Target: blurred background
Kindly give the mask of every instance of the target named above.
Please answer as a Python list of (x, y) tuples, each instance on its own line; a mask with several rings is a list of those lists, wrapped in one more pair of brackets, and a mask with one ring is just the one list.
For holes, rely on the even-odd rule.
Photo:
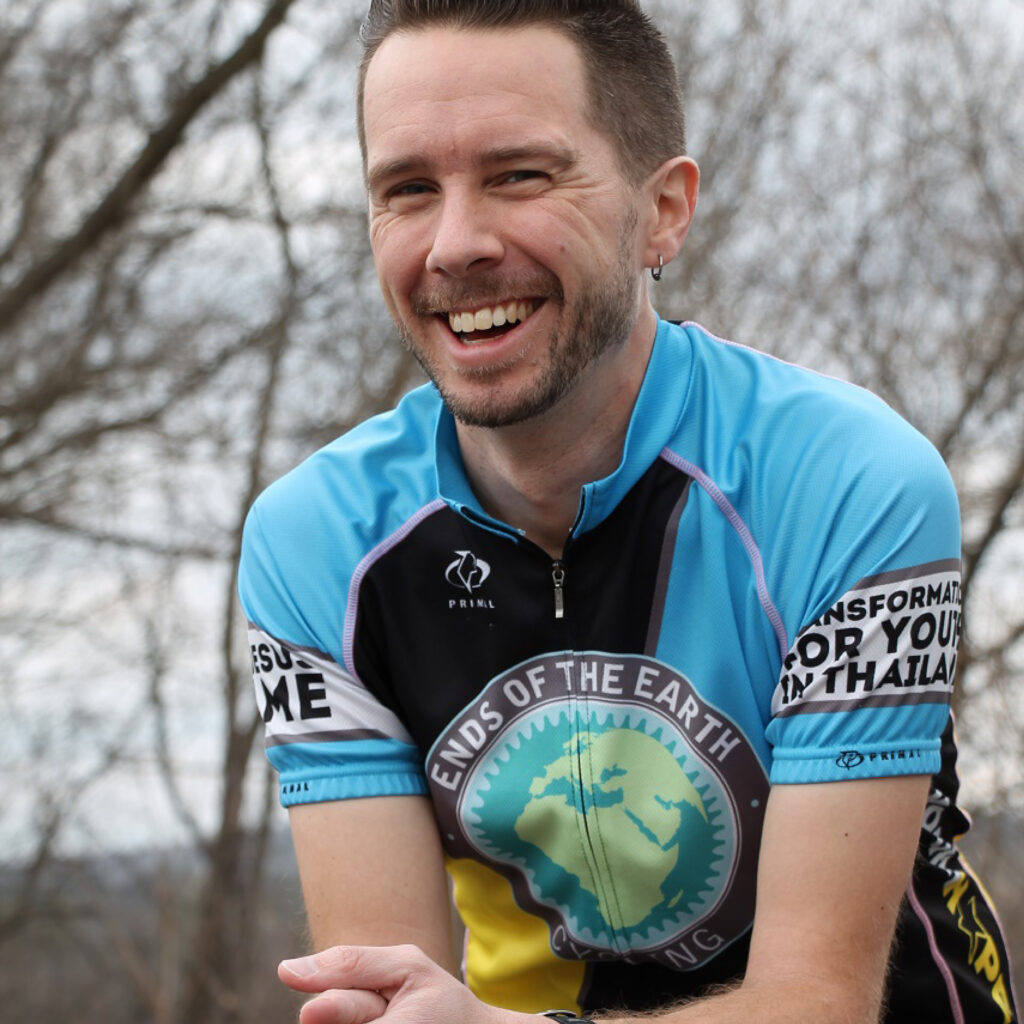
[[(315, 448), (396, 399), (421, 378), (393, 338), (369, 256), (352, 98), (361, 3), (347, 0), (4, 0), (0, 10), (0, 1004), (7, 1019), (202, 1024), (291, 1019), (296, 1004), (275, 980), (276, 960), (304, 949), (304, 919), (286, 823), (263, 755), (233, 578), (242, 519), (257, 492)], [(1024, 194), (1024, 4), (1020, 0), (812, 3), (801, 0), (653, 0), (647, 6), (672, 39), (688, 94), (690, 149), (703, 169), (702, 199), (687, 245), (655, 293), (660, 312), (872, 388), (933, 440), (955, 474), (963, 511), (965, 624), (957, 700), (964, 798), (976, 821), (965, 848), (994, 891), (1020, 967), (1024, 952)]]

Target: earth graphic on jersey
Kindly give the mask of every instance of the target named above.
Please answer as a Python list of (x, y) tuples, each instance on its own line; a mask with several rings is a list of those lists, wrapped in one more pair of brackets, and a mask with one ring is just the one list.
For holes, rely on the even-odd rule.
[(641, 948), (659, 945), (709, 912), (727, 880), (718, 866), (724, 862), (732, 822), (716, 779), (672, 731), (638, 713), (623, 719), (621, 714), (591, 712), (585, 722), (578, 713), (572, 727), (565, 709), (536, 716), (509, 738), (477, 773), (468, 807), (474, 840), (487, 855), (520, 866), (535, 899), (557, 911), (576, 939), (604, 949)]

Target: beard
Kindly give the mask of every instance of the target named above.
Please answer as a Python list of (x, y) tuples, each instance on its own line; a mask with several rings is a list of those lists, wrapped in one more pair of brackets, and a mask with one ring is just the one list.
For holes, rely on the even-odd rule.
[(467, 426), (497, 428), (521, 423), (546, 413), (575, 388), (589, 367), (604, 355), (621, 347), (629, 336), (638, 316), (639, 302), (636, 269), (632, 265), (637, 214), (632, 209), (622, 225), (615, 261), (603, 277), (590, 280), (573, 301), (567, 304), (557, 279), (547, 272), (526, 282), (482, 278), (472, 284), (473, 295), (468, 290), (420, 297), (413, 305), (418, 313), (436, 313), (482, 305), (501, 295), (524, 295), (543, 296), (547, 302), (561, 302), (561, 310), (546, 347), (546, 358), (528, 383), (509, 394), (497, 383), (502, 373), (515, 364), (514, 360), (460, 377), (484, 384), (492, 377), (496, 384), (481, 397), (466, 394), (458, 385), (458, 380), (447, 379), (417, 342), (408, 325), (396, 320), (401, 340), (437, 388), (446, 407), (456, 420)]

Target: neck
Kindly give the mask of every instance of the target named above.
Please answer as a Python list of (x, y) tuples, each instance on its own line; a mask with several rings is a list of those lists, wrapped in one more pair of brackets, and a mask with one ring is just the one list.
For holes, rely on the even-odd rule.
[(588, 369), (584, 380), (547, 412), (522, 423), (500, 428), (470, 427), (457, 422), (457, 433), (468, 476), (481, 505), (492, 515), (525, 532), (526, 536), (556, 558), (560, 557), (578, 511), (580, 488), (613, 472), (620, 463), (626, 432), (649, 358), (656, 329), (656, 317), (648, 306), (628, 340)]

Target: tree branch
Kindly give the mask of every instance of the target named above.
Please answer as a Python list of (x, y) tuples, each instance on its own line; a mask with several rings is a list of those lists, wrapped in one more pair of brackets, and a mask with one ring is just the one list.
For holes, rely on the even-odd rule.
[(1024, 439), (1018, 449), (1016, 464), (1010, 467), (1002, 483), (995, 492), (993, 505), (988, 517), (986, 527), (979, 539), (964, 549), (963, 564), (963, 590), (965, 602), (977, 569), (989, 547), (1002, 532), (1005, 524), (1005, 515), (1011, 504), (1024, 488)]
[(186, 130), (207, 103), (219, 93), (235, 76), (261, 58), (268, 36), (282, 21), (295, 0), (273, 0), (256, 28), (228, 58), (208, 70), (206, 74), (183, 93), (163, 124), (152, 133), (143, 149), (77, 231), (58, 245), (56, 249), (29, 269), (16, 284), (0, 294), (0, 327), (7, 327), (23, 312), (30, 302), (49, 288), (55, 281), (122, 221), (132, 202), (159, 170), (183, 137)]

